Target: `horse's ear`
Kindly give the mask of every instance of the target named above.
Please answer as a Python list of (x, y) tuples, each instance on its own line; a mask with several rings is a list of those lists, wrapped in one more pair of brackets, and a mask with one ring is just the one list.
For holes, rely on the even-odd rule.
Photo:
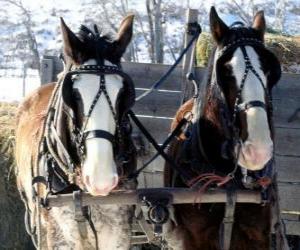
[(80, 64), (82, 63), (83, 55), (83, 48), (84, 48), (83, 44), (79, 39), (70, 29), (65, 23), (63, 19), (64, 18), (60, 18), (61, 22), (61, 26), (62, 36), (63, 40), (64, 54), (71, 58), (76, 64)]
[(133, 25), (134, 15), (129, 15), (123, 19), (121, 23), (120, 27), (118, 31), (117, 38), (115, 42), (116, 48), (116, 52), (115, 52), (118, 57), (121, 58), (131, 40), (133, 32)]
[(258, 31), (262, 40), (264, 39), (264, 35), (266, 28), (266, 23), (264, 15), (264, 12), (262, 11), (258, 11), (260, 12), (257, 12), (255, 16), (254, 16), (252, 28), (253, 28)]
[(212, 5), (210, 12), (210, 27), (212, 35), (215, 41), (219, 44), (222, 40), (228, 31), (229, 29), (227, 25), (221, 20), (216, 11), (216, 10)]

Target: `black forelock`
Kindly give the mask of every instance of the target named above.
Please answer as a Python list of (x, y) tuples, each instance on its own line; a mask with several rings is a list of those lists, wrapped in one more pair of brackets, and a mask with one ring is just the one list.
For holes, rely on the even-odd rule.
[(100, 35), (99, 38), (95, 31), (92, 31), (91, 29), (84, 25), (81, 25), (77, 34), (79, 39), (83, 42), (91, 42), (95, 43), (97, 41), (105, 42), (109, 43), (113, 41), (112, 40), (110, 36), (106, 34), (107, 35)]
[(105, 35), (99, 34), (91, 29), (84, 25), (81, 25), (78, 32), (77, 31), (77, 36), (81, 42), (83, 42), (84, 49), (83, 47), (84, 52), (85, 60), (90, 59), (98, 59), (96, 58), (107, 60), (114, 64), (118, 64), (120, 60), (114, 53), (115, 49), (113, 40), (110, 35), (106, 34)]

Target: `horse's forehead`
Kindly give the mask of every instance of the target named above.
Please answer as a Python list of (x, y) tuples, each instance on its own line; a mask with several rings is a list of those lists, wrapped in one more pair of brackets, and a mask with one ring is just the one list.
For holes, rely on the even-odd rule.
[[(242, 50), (238, 47), (233, 53), (233, 55), (229, 62), (232, 68), (233, 74), (235, 77), (237, 81), (236, 82), (239, 88), (241, 86), (243, 77), (245, 72), (246, 64)], [(262, 74), (263, 73), (259, 56), (258, 54), (253, 47), (249, 46), (245, 46), (245, 48), (246, 52), (255, 71), (263, 77)]]
[[(83, 96), (83, 98), (87, 98), (94, 97), (98, 91), (100, 86), (100, 78), (98, 75), (88, 74), (85, 74), (81, 75), (75, 80), (73, 85), (73, 89), (78, 89), (78, 90)], [(118, 91), (123, 85), (122, 80), (119, 76), (113, 75), (105, 75), (105, 82), (106, 88), (109, 94), (113, 94), (113, 92)]]

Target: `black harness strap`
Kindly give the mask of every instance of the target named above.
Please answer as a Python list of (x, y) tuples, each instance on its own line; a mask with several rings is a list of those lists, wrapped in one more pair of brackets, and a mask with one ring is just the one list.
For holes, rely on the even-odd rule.
[[(172, 132), (167, 138), (162, 145), (161, 147), (160, 145), (161, 150), (165, 150), (166, 148), (174, 138), (180, 134), (181, 131), (182, 133), (182, 128), (188, 121), (187, 119), (183, 118), (177, 125), (175, 129)], [(140, 173), (152, 162), (161, 154), (158, 152), (149, 160), (141, 167), (138, 169), (127, 178), (137, 178)]]
[(104, 130), (90, 130), (92, 131), (88, 131), (84, 132), (83, 136), (85, 140), (88, 140), (94, 138), (98, 138), (105, 139), (114, 144), (115, 140), (115, 136), (109, 132)]
[(172, 167), (175, 170), (179, 173), (185, 182), (186, 182), (191, 179), (191, 176), (185, 172), (180, 168), (178, 166), (172, 158), (170, 158), (158, 144), (154, 138), (152, 136), (142, 124), (135, 115), (131, 109), (128, 113), (131, 118), (135, 123), (137, 126), (147, 139), (158, 152)]
[(232, 236), (232, 232), (234, 221), (234, 216), (236, 203), (236, 199), (237, 199), (235, 190), (229, 189), (227, 189), (227, 201), (225, 205), (225, 212), (224, 216), (223, 221), (220, 228), (220, 245), (222, 250), (229, 250)]
[(250, 101), (246, 103), (242, 103), (237, 105), (238, 111), (238, 112), (245, 111), (251, 108), (256, 107), (260, 107), (264, 109), (265, 111), (266, 109), (266, 104), (264, 102), (257, 100), (253, 101)]

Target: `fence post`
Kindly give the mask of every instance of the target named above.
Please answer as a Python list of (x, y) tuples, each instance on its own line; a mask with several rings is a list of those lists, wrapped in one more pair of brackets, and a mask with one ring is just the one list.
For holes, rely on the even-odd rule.
[[(194, 73), (194, 67), (195, 62), (194, 58), (190, 58), (194, 56), (192, 52), (193, 52), (193, 48), (191, 47), (185, 55), (183, 61), (182, 83), (181, 87), (182, 93), (182, 100), (181, 98), (182, 103), (186, 101), (190, 98), (192, 97), (194, 91), (193, 87), (189, 82), (186, 77), (186, 75), (190, 72)], [(187, 33), (187, 26), (189, 23), (193, 23), (198, 21), (198, 10), (196, 9), (187, 9), (186, 16), (187, 21), (186, 24), (186, 29), (184, 43), (184, 47), (186, 47), (188, 43), (189, 43), (193, 36)], [(191, 60), (193, 60), (192, 62), (191, 64)]]
[(41, 85), (48, 83), (53, 81), (54, 65), (53, 59), (47, 58), (43, 58), (41, 62)]

